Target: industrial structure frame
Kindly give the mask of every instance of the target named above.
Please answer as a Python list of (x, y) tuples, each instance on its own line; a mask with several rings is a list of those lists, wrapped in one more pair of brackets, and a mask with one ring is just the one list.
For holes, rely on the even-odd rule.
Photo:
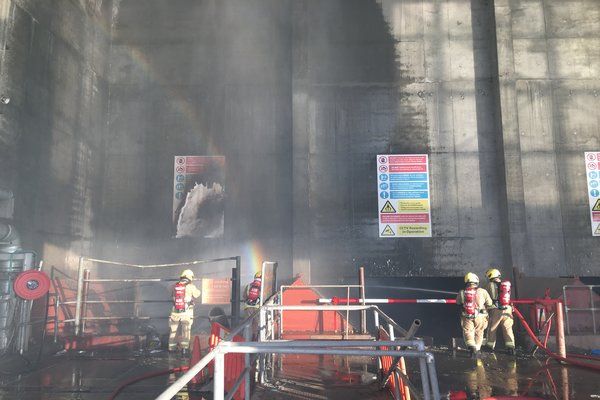
[[(211, 351), (155, 399), (158, 400), (169, 400), (178, 393), (181, 389), (214, 360), (213, 395), (215, 400), (228, 400), (232, 398), (243, 381), (246, 381), (244, 399), (250, 400), (250, 375), (252, 368), (249, 354), (265, 355), (270, 354), (308, 354), (376, 357), (386, 356), (415, 358), (419, 360), (419, 366), (424, 400), (439, 400), (440, 396), (434, 355), (426, 350), (423, 340), (395, 340), (395, 334), (400, 327), (376, 306), (366, 305), (325, 306), (321, 305), (293, 306), (284, 306), (268, 302), (240, 324)], [(380, 318), (387, 322), (391, 340), (353, 340), (349, 341), (317, 340), (280, 340), (274, 339), (275, 328), (273, 314), (277, 311), (373, 311), (375, 324), (379, 325)], [(238, 353), (245, 354), (245, 367), (229, 392), (224, 394), (225, 354)], [(252, 333), (252, 322), (259, 317), (259, 342), (251, 342)], [(243, 332), (246, 342), (233, 342), (233, 338)], [(263, 375), (264, 362), (259, 362), (259, 376)], [(378, 350), (382, 347), (389, 347), (389, 350)], [(406, 351), (405, 348), (414, 348)], [(405, 329), (400, 331), (406, 333)]]
[[(74, 323), (75, 329), (75, 336), (80, 336), (83, 332), (85, 328), (85, 321), (90, 320), (127, 318), (140, 318), (139, 316), (127, 317), (109, 316), (111, 317), (85, 317), (85, 305), (95, 302), (86, 299), (86, 289), (89, 283), (110, 282), (155, 282), (168, 281), (168, 279), (159, 278), (139, 279), (89, 279), (89, 270), (84, 268), (84, 262), (95, 262), (126, 267), (138, 268), (142, 269), (149, 268), (160, 268), (204, 264), (225, 261), (235, 261), (235, 266), (232, 270), (232, 292), (231, 297), (232, 313), (231, 318), (234, 325), (238, 323), (240, 314), (240, 296), (241, 256), (228, 257), (204, 260), (196, 260), (180, 263), (156, 264), (147, 264), (149, 265), (127, 263), (83, 257), (79, 257), (77, 286), (76, 297), (76, 301), (61, 301), (60, 303), (64, 305), (75, 305), (75, 316), (71, 319), (65, 319), (62, 323)], [(119, 303), (129, 303), (136, 304), (148, 301), (116, 300), (107, 302)], [(107, 303), (104, 299), (102, 303)]]

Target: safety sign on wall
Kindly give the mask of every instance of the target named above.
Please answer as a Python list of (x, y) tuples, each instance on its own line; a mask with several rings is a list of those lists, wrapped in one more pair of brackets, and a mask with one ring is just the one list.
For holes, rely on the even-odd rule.
[(377, 169), (379, 232), (379, 238), (431, 237), (430, 189), (429, 182), (428, 155), (424, 154), (408, 154), (404, 155), (377, 155)]
[(592, 234), (594, 236), (600, 236), (600, 152), (585, 152), (586, 173), (587, 179), (587, 187), (589, 203)]

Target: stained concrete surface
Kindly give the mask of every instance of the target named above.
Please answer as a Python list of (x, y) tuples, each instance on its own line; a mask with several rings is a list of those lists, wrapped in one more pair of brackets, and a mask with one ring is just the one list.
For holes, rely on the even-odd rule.
[[(72, 271), (80, 254), (147, 262), (242, 254), (246, 276), (264, 258), (279, 260), (281, 274), (303, 273), (314, 280), (349, 280), (358, 264), (398, 276), (457, 276), (470, 269), (480, 273), (493, 263), (518, 267), (528, 275), (597, 274), (595, 240), (590, 234), (581, 153), (598, 146), (599, 50), (598, 4), (594, 1), (386, 0), (206, 1), (63, 0), (50, 7), (46, 0), (6, 0), (1, 3), (1, 77), (4, 91), (13, 100), (0, 111), (0, 185), (16, 192), (16, 221), (23, 234), (25, 247), (38, 251), (47, 262)], [(374, 156), (386, 152), (427, 152), (431, 160), (433, 239), (378, 239)], [(221, 239), (173, 240), (170, 218), (173, 155), (184, 154), (227, 156), (225, 237)]]

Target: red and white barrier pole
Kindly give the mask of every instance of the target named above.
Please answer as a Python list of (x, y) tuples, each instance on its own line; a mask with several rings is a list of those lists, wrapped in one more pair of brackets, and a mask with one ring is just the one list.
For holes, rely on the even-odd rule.
[[(388, 298), (383, 298), (379, 299), (375, 298), (368, 298), (363, 300), (365, 304), (415, 304), (419, 303), (438, 304), (456, 304), (456, 299), (410, 299)], [(317, 301), (321, 304), (331, 304), (335, 305), (354, 304), (363, 304), (361, 298), (334, 297), (332, 298), (321, 298)], [(521, 299), (510, 301), (514, 304), (534, 304), (538, 303), (543, 304), (555, 304), (561, 300), (556, 299)]]
[[(369, 298), (364, 300), (364, 304), (415, 304), (419, 303), (438, 304), (456, 304), (456, 299), (399, 299), (395, 298), (377, 299)], [(362, 304), (362, 299), (358, 298), (346, 298), (334, 297), (332, 298), (323, 298), (319, 299), (319, 303), (324, 304), (342, 305), (343, 304)]]

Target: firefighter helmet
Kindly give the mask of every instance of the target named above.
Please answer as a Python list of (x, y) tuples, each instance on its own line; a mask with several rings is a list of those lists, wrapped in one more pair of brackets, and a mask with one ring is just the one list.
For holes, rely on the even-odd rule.
[(261, 279), (262, 277), (262, 272), (258, 271), (260, 272), (258, 272), (254, 275), (254, 279)]
[(491, 280), (497, 278), (501, 278), (501, 274), (499, 270), (495, 268), (491, 268), (486, 271), (486, 275), (489, 280)]
[(192, 281), (194, 278), (194, 274), (192, 270), (188, 269), (186, 269), (181, 273), (180, 278), (188, 279), (188, 280)]
[(477, 275), (473, 273), (470, 272), (465, 275), (464, 280), (465, 283), (472, 283), (479, 284), (479, 279)]

